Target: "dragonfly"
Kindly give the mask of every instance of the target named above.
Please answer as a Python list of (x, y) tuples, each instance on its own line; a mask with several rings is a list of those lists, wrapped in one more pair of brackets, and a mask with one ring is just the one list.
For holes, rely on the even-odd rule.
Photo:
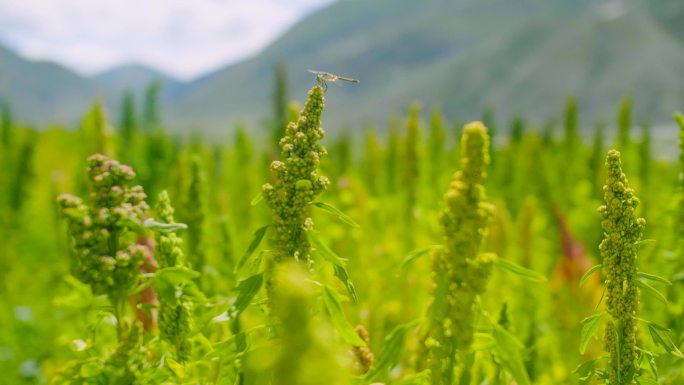
[(345, 81), (353, 83), (360, 83), (360, 81), (356, 79), (342, 76), (327, 72), (322, 71), (308, 70), (311, 73), (315, 74), (317, 83), (323, 87), (325, 92), (327, 89), (327, 82), (335, 82), (339, 80)]

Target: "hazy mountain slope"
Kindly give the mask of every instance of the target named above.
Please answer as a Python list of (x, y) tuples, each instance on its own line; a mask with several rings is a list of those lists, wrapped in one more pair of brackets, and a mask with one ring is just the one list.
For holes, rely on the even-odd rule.
[(538, 123), (558, 117), (569, 94), (579, 98), (581, 117), (589, 128), (595, 120), (613, 121), (617, 104), (626, 93), (636, 100), (637, 118), (657, 122), (670, 121), (672, 110), (684, 108), (684, 22), (684, 0), (420, 0), (341, 0), (303, 19), (259, 54), (186, 83), (176, 82), (148, 67), (126, 66), (86, 79), (54, 64), (26, 61), (0, 48), (0, 98), (9, 95), (19, 117), (36, 123), (51, 120), (73, 121), (86, 109), (95, 93), (103, 95), (114, 117), (124, 88), (141, 89), (153, 78), (162, 77), (163, 112), (169, 125), (177, 128), (198, 127), (219, 133), (239, 120), (255, 123), (271, 117), (274, 63), (287, 62), (291, 98), (302, 100), (315, 78), (306, 69), (326, 70), (361, 79), (361, 84), (331, 85), (327, 94), (326, 125), (333, 129), (345, 123), (383, 122), (390, 113), (402, 111), (412, 100), (421, 100), (426, 107), (441, 106), (448, 118), (477, 119), (485, 105), (493, 105), (502, 121), (519, 112)]
[(442, 105), (449, 117), (472, 118), (479, 116), (484, 105), (492, 103), (503, 118), (521, 112), (540, 122), (558, 115), (568, 94), (580, 99), (584, 119), (589, 122), (597, 119), (612, 120), (616, 106), (624, 93), (634, 94), (639, 114), (654, 121), (670, 120), (671, 111), (684, 105), (684, 77), (678, 75), (684, 62), (683, 29), (673, 16), (683, 13), (682, 1), (668, 0), (655, 3), (636, 1), (580, 1), (432, 0), (417, 2), (410, 0), (349, 0), (339, 2), (306, 18), (258, 56), (208, 75), (184, 87), (171, 115), (178, 121), (224, 126), (231, 120), (267, 117), (270, 112), (273, 63), (283, 59), (289, 66), (292, 98), (304, 99), (304, 90), (313, 83), (313, 77), (305, 71), (310, 68), (342, 73), (362, 79), (360, 85), (332, 86), (327, 95), (329, 108), (325, 116), (332, 126), (369, 120), (381, 121), (391, 112), (404, 108), (411, 100), (418, 99), (429, 105)]
[(0, 101), (8, 101), (12, 107), (14, 115), (20, 120), (34, 124), (58, 123), (71, 124), (78, 122), (96, 97), (102, 98), (107, 105), (111, 117), (116, 118), (122, 94), (125, 90), (132, 90), (137, 94), (138, 100), (142, 100), (141, 94), (151, 81), (160, 81), (167, 95), (179, 84), (176, 80), (160, 72), (148, 67), (137, 65), (126, 65), (117, 67), (89, 78), (79, 75), (67, 68), (51, 62), (27, 60), (0, 45)]
[(148, 66), (137, 64), (126, 64), (111, 69), (91, 77), (95, 84), (109, 92), (118, 94), (127, 90), (138, 91), (143, 87), (152, 82), (157, 81), (161, 83), (163, 87), (168, 88), (174, 87), (179, 82), (170, 76)]
[(70, 121), (83, 110), (82, 105), (90, 100), (93, 94), (93, 88), (89, 81), (66, 68), (50, 62), (34, 61), (24, 59), (12, 52), (0, 46), (0, 99), (9, 100), (16, 116), (32, 123), (41, 124), (51, 122), (57, 122)]

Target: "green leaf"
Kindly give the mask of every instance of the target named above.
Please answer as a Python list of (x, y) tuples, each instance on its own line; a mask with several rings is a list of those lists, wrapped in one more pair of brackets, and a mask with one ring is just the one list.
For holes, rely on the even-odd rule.
[(638, 278), (643, 278), (651, 281), (658, 282), (668, 285), (672, 285), (672, 282), (662, 277), (640, 271), (636, 273)]
[(593, 273), (602, 268), (602, 264), (600, 264), (595, 266), (594, 266), (587, 271), (581, 278), (579, 282), (579, 286), (581, 287), (584, 283)]
[(334, 274), (344, 285), (353, 302), (358, 304), (358, 299), (355, 288), (353, 284), (349, 278), (348, 273), (345, 267), (340, 265), (334, 265)]
[(512, 273), (519, 276), (524, 279), (534, 282), (542, 282), (546, 281), (546, 277), (539, 273), (535, 271), (525, 268), (505, 259), (501, 258), (496, 258), (494, 265), (498, 268)]
[(264, 198), (263, 191), (260, 191), (251, 201), (251, 206), (255, 206), (259, 204)]
[(581, 385), (585, 385), (589, 384), (594, 375), (595, 371), (595, 364), (596, 360), (590, 360), (579, 365), (572, 373), (577, 374), (581, 377), (579, 379)]
[(360, 225), (351, 218), (338, 209), (326, 203), (322, 202), (312, 202), (311, 204), (337, 217), (341, 221), (346, 224), (352, 227), (360, 228)]
[(238, 294), (237, 298), (233, 305), (233, 317), (236, 317), (244, 311), (261, 288), (263, 283), (263, 272), (249, 277), (246, 279), (241, 281), (237, 286)]
[(401, 263), (401, 268), (405, 268), (408, 264), (434, 250), (443, 247), (440, 245), (432, 245), (430, 246), (414, 250), (405, 257)]
[(241, 257), (235, 270), (242, 268), (249, 258), (259, 246), (265, 235), (269, 226), (269, 224), (258, 229), (254, 233), (254, 238), (253, 238), (244, 254)]
[(684, 359), (684, 355), (673, 342), (669, 334), (669, 329), (654, 323), (646, 321), (648, 326), (649, 332), (651, 336), (654, 343), (658, 346), (664, 348), (667, 352), (680, 359)]
[(658, 374), (657, 365), (655, 360), (655, 356), (652, 352), (642, 349), (638, 348), (636, 348), (642, 352), (642, 358), (646, 358), (647, 360), (652, 373), (655, 378), (658, 378)]
[(412, 375), (410, 375), (398, 382), (397, 385), (431, 385), (430, 371), (431, 370), (427, 369)]
[(658, 385), (658, 381), (652, 378), (648, 377), (636, 377), (635, 379), (638, 385)]
[(147, 218), (143, 224), (145, 228), (150, 229), (159, 233), (172, 233), (179, 230), (183, 229), (187, 229), (187, 225), (182, 223), (165, 223), (159, 222), (151, 218)]
[(665, 304), (667, 304), (668, 300), (667, 299), (664, 295), (654, 288), (648, 284), (642, 281), (637, 279), (636, 282), (637, 286), (645, 292), (649, 294)]
[(645, 239), (635, 242), (635, 245), (639, 245), (650, 244), (654, 243), (657, 241), (654, 239)]
[(341, 258), (323, 243), (317, 236), (313, 231), (307, 231), (306, 234), (310, 242), (314, 247), (316, 252), (317, 252), (325, 259), (330, 262), (334, 265), (338, 265), (343, 266), (345, 261)]
[(399, 362), (403, 348), (406, 335), (410, 330), (414, 328), (419, 324), (420, 320), (419, 319), (396, 326), (387, 336), (384, 341), (383, 350), (375, 361), (374, 365), (364, 377), (364, 381), (371, 383), (370, 382), (382, 375), (388, 376), (390, 370), (396, 366)]
[(157, 305), (152, 303), (140, 303), (136, 305), (137, 308), (144, 311), (149, 311), (153, 310), (157, 308)]
[(341, 303), (341, 300), (338, 293), (326, 285), (323, 285), (323, 299), (326, 307), (331, 317), (332, 322), (335, 328), (344, 342), (352, 346), (366, 346), (366, 343), (360, 338), (355, 330), (345, 317)]
[(603, 316), (603, 313), (599, 313), (586, 318), (581, 322), (583, 326), (582, 326), (579, 350), (580, 354), (584, 354), (587, 345), (592, 337), (596, 336), (599, 330), (601, 317)]
[(680, 112), (676, 112), (674, 115), (674, 119), (680, 127), (683, 131), (684, 129), (684, 115)]
[(184, 366), (176, 361), (169, 357), (165, 358), (166, 365), (175, 375), (178, 379), (183, 380), (186, 376), (186, 374)]
[(141, 222), (139, 218), (132, 216), (124, 216), (119, 219), (118, 222), (119, 225), (128, 227), (130, 229), (134, 232), (140, 235), (144, 235), (146, 232), (146, 228), (145, 224)]
[(523, 359), (523, 353), (525, 349), (524, 345), (511, 334), (499, 325), (495, 323), (492, 334), (496, 342), (494, 349), (498, 354), (508, 369), (518, 385), (531, 385), (530, 381)]
[(178, 266), (174, 267), (170, 267), (161, 269), (156, 272), (153, 279), (164, 281), (174, 286), (186, 283), (192, 282), (192, 280), (197, 278), (201, 275), (199, 272), (183, 267)]
[(85, 378), (95, 377), (96, 376), (100, 374), (102, 370), (102, 366), (100, 363), (94, 362), (85, 362), (80, 368), (79, 373), (80, 377)]

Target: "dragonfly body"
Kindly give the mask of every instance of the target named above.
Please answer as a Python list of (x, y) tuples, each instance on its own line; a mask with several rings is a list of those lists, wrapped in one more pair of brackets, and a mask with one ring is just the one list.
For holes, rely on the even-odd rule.
[(342, 76), (327, 72), (310, 70), (308, 71), (316, 75), (316, 81), (327, 91), (327, 82), (335, 82), (339, 80), (354, 83), (359, 83), (360, 81), (356, 79)]

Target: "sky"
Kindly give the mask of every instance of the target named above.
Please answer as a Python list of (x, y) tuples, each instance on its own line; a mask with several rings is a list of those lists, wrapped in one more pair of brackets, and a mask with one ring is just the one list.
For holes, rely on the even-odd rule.
[(149, 65), (180, 79), (190, 79), (258, 52), (304, 16), (334, 0), (0, 0), (0, 42), (25, 57), (57, 61), (85, 75), (91, 75), (121, 64), (136, 63)]

